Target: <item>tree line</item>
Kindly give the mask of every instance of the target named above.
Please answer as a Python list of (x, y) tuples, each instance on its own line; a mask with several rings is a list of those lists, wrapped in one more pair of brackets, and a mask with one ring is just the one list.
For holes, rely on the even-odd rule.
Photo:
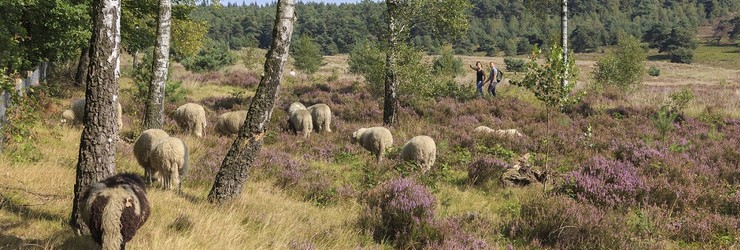
[[(569, 0), (569, 35), (574, 52), (594, 52), (605, 46), (615, 45), (619, 36), (623, 34), (641, 38), (655, 48), (670, 47), (660, 43), (669, 40), (672, 31), (695, 34), (698, 26), (739, 11), (740, 5), (736, 0)], [(489, 56), (498, 54), (511, 55), (530, 53), (534, 44), (543, 47), (560, 37), (560, 15), (561, 7), (558, 1), (508, 0), (497, 1), (485, 0), (471, 0), (472, 7), (467, 13), (469, 28), (464, 35), (453, 38), (440, 36), (424, 23), (416, 24), (406, 42), (430, 53), (438, 54), (445, 44), (452, 44), (456, 54), (484, 53)], [(349, 52), (359, 40), (382, 41), (380, 34), (385, 34), (385, 2), (364, 1), (356, 4), (297, 3), (296, 10), (300, 15), (296, 23), (295, 35), (300, 36), (309, 36), (319, 45), (324, 56)], [(274, 5), (242, 5), (231, 4), (224, 6), (200, 5), (191, 13), (191, 18), (209, 23), (208, 37), (227, 44), (230, 48), (251, 47), (265, 48), (269, 46), (271, 29), (274, 16)], [(731, 32), (732, 26), (724, 22), (727, 32)]]

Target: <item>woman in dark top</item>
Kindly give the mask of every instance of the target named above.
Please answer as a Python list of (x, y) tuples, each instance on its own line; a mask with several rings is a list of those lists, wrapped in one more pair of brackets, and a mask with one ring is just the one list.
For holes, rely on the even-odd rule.
[(484, 83), (485, 75), (484, 70), (481, 63), (479, 61), (477, 62), (476, 63), (476, 67), (471, 66), (473, 65), (469, 65), (470, 69), (476, 70), (476, 85), (478, 94), (482, 96), (483, 94), (482, 88)]

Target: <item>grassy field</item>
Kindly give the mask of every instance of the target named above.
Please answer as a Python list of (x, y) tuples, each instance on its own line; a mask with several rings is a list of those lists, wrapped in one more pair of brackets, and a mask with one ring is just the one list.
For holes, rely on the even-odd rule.
[[(706, 162), (727, 166), (738, 162), (737, 150), (730, 149), (738, 137), (740, 113), (740, 68), (737, 53), (725, 48), (700, 47), (695, 64), (688, 65), (663, 62), (646, 62), (661, 69), (660, 77), (644, 76), (645, 86), (621, 100), (597, 99), (593, 115), (555, 114), (546, 128), (544, 108), (527, 91), (503, 82), (498, 99), (457, 100), (445, 97), (400, 109), (401, 124), (393, 128), (394, 143), (385, 162), (377, 163), (361, 146), (349, 144), (349, 136), (356, 128), (381, 125), (380, 99), (369, 95), (360, 76), (348, 74), (347, 55), (329, 56), (317, 75), (292, 78), (286, 75), (265, 143), (239, 199), (224, 205), (214, 205), (205, 201), (218, 168), (233, 138), (216, 136), (212, 128), (217, 116), (228, 110), (214, 108), (236, 96), (249, 97), (255, 92), (254, 82), (245, 80), (260, 75), (259, 68), (241, 63), (220, 71), (200, 74), (189, 72), (174, 64), (172, 78), (181, 82), (186, 96), (165, 108), (170, 111), (186, 101), (205, 105), (209, 122), (205, 138), (186, 136), (167, 118), (166, 131), (184, 140), (191, 152), (191, 171), (184, 181), (183, 195), (154, 188), (147, 189), (153, 213), (128, 246), (134, 249), (393, 249), (393, 242), (375, 241), (360, 223), (368, 193), (384, 181), (409, 174), (397, 155), (402, 144), (415, 135), (426, 134), (437, 139), (438, 161), (431, 175), (419, 177), (436, 197), (434, 208), (445, 241), (457, 237), (451, 230), (485, 242), (488, 248), (616, 248), (628, 246), (636, 248), (737, 248), (740, 241), (738, 229), (721, 223), (737, 223), (737, 211), (715, 212), (723, 209), (725, 193), (738, 197), (738, 190), (737, 169), (726, 167), (706, 172), (698, 164), (684, 165), (687, 159), (665, 157), (663, 164), (644, 165), (645, 183), (657, 183), (680, 191), (667, 190), (641, 205), (613, 209), (586, 202), (575, 204), (565, 195), (545, 195), (543, 185), (505, 189), (493, 181), (481, 187), (468, 182), (468, 165), (484, 157), (513, 158), (532, 152), (537, 166), (544, 162), (543, 138), (554, 138), (550, 162), (556, 180), (594, 156), (613, 154), (612, 142), (643, 143), (677, 158), (683, 149), (690, 159), (705, 153), (720, 160)], [(29, 124), (32, 140), (18, 139), (0, 157), (0, 249), (89, 249), (95, 245), (88, 236), (74, 236), (68, 226), (81, 127), (61, 124), (58, 117), (72, 99), (82, 97), (84, 89), (65, 86), (61, 94), (49, 98), (35, 123)], [(683, 87), (689, 87), (697, 96), (685, 112), (690, 118), (710, 113), (735, 122), (719, 127), (692, 120), (661, 139), (651, 120), (657, 107), (668, 100), (668, 94)], [(333, 132), (304, 139), (284, 131), (285, 105), (299, 100), (305, 103), (331, 103), (334, 114)], [(120, 82), (125, 115), (122, 141), (117, 146), (116, 171), (144, 174), (132, 154), (132, 142), (140, 128), (140, 106), (133, 98), (133, 81), (126, 75)], [(496, 137), (474, 138), (470, 131), (477, 125), (518, 129), (527, 135), (519, 140)], [(576, 62), (580, 69), (579, 88), (588, 89), (596, 56), (591, 54)], [(493, 61), (503, 69), (503, 58), (463, 56), (464, 65)], [(474, 72), (467, 70), (456, 82), (473, 88)], [(705, 201), (704, 191), (717, 198), (715, 203)], [(615, 116), (610, 109), (621, 107), (628, 110)], [(684, 230), (671, 228), (672, 223), (684, 223)], [(716, 147), (719, 153), (698, 151)], [(124, 58), (123, 68), (129, 67), (130, 58)], [(294, 170), (301, 174), (295, 178), (288, 175)], [(521, 77), (509, 72), (508, 78)], [(686, 139), (693, 144), (679, 144)], [(706, 178), (723, 180), (710, 182)]]

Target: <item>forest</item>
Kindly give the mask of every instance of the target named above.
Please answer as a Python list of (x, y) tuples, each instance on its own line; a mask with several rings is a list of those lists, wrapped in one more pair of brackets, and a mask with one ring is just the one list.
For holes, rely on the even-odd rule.
[(289, 0), (266, 4), (220, 5), (218, 0), (0, 0), (0, 109), (0, 249), (320, 249), (738, 249), (740, 243), (740, 70), (740, 2), (731, 0), (368, 0), (354, 4), (329, 4)]
[[(668, 37), (673, 29), (695, 34), (699, 26), (738, 11), (740, 4), (731, 0), (706, 0), (690, 1), (668, 0), (663, 1), (645, 0), (578, 0), (569, 2), (569, 30), (572, 46), (576, 53), (597, 51), (602, 47), (616, 44), (618, 35), (623, 33), (642, 38), (656, 46)], [(506, 0), (498, 1), (472, 0), (468, 16), (469, 28), (464, 36), (447, 38), (434, 35), (423, 23), (412, 30), (407, 42), (431, 54), (438, 54), (444, 45), (451, 44), (456, 54), (469, 55), (478, 53), (490, 56), (502, 54), (509, 56), (531, 53), (532, 45), (547, 46), (550, 41), (559, 37), (560, 14), (559, 1)], [(332, 55), (340, 53), (349, 53), (357, 42), (362, 40), (379, 41), (384, 29), (384, 2), (364, 1), (357, 4), (298, 3), (297, 10), (303, 16), (296, 22), (296, 36), (307, 35), (319, 44), (324, 55)], [(221, 7), (200, 5), (193, 12), (191, 18), (209, 23), (208, 38), (229, 44), (229, 48), (254, 47), (265, 48), (269, 46), (271, 27), (274, 15), (274, 5), (230, 5)], [(740, 27), (735, 19), (732, 33), (735, 38), (740, 31)], [(645, 34), (651, 34), (664, 37), (652, 37)]]

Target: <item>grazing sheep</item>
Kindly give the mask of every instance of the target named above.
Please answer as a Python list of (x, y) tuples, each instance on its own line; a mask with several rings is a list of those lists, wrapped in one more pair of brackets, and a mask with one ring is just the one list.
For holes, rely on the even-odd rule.
[(152, 183), (152, 176), (153, 170), (150, 164), (149, 157), (150, 153), (154, 147), (161, 139), (168, 138), (169, 136), (164, 130), (158, 129), (149, 129), (144, 131), (143, 131), (136, 141), (133, 147), (134, 154), (138, 163), (145, 171), (145, 176), (147, 183)]
[(330, 109), (328, 105), (324, 104), (316, 104), (307, 108), (310, 113), (312, 117), (314, 130), (319, 133), (326, 131), (327, 132), (332, 132), (330, 127), (332, 114)]
[(292, 114), (294, 112), (298, 110), (306, 110), (306, 108), (302, 103), (298, 102), (295, 102), (291, 104), (290, 105), (287, 111), (288, 111), (288, 114)]
[(436, 158), (436, 146), (435, 142), (431, 137), (427, 136), (416, 136), (404, 144), (401, 151), (401, 158), (406, 161), (411, 161), (416, 163), (421, 169), (422, 173), (423, 173), (431, 169), (435, 162)]
[(358, 143), (364, 148), (368, 150), (375, 155), (377, 160), (381, 161), (383, 156), (385, 152), (393, 143), (393, 139), (390, 131), (383, 127), (373, 127), (369, 128), (361, 128), (354, 132), (351, 137), (351, 143)]
[(147, 220), (150, 214), (150, 206), (147, 197), (144, 182), (137, 174), (119, 174), (92, 185), (85, 191), (81, 200), (81, 212), (83, 220), (89, 229), (95, 242), (101, 245), (103, 250), (125, 249), (125, 244), (133, 238), (137, 231)]
[(216, 123), (215, 128), (216, 132), (222, 135), (226, 135), (237, 134), (239, 130), (245, 121), (247, 113), (247, 110), (242, 110), (238, 111), (234, 111), (225, 113), (220, 115)]
[(313, 125), (311, 113), (307, 110), (303, 109), (304, 110), (296, 110), (290, 114), (289, 123), (290, 128), (294, 131), (295, 134), (298, 134), (299, 130), (301, 132), (304, 138), (309, 138), (310, 134), (313, 129)]
[(187, 103), (177, 108), (174, 114), (174, 119), (181, 128), (186, 131), (191, 135), (194, 135), (198, 137), (202, 137), (203, 135), (204, 129), (207, 125), (205, 111), (201, 105), (193, 103)]
[(495, 130), (490, 128), (486, 126), (479, 126), (474, 129), (475, 134), (476, 133), (484, 133), (482, 134), (494, 133), (500, 136), (514, 136), (519, 137), (524, 136), (518, 130), (514, 129)]
[[(64, 122), (70, 122), (74, 124), (82, 124), (84, 117), (85, 99), (78, 99), (71, 104), (71, 110), (65, 110), (62, 115)], [(118, 118), (117, 123), (120, 131), (122, 127), (122, 108), (120, 103), (117, 103), (117, 108)], [(72, 111), (70, 112), (67, 111)]]
[(159, 141), (154, 147), (149, 156), (150, 164), (153, 170), (153, 174), (161, 180), (163, 189), (171, 190), (177, 187), (178, 190), (181, 190), (181, 178), (185, 176), (188, 169), (189, 159), (188, 150), (185, 144), (180, 139), (173, 137), (167, 137)]

